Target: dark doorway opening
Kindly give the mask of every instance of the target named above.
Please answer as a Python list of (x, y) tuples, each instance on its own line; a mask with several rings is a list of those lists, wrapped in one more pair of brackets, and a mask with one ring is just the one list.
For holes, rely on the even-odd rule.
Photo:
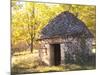
[(61, 53), (60, 48), (60, 44), (53, 44), (54, 52), (54, 65), (56, 66), (61, 64)]

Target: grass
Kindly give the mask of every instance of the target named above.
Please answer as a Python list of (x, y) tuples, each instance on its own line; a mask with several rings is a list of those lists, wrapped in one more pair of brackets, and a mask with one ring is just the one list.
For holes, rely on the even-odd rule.
[(31, 73), (46, 72), (57, 72), (62, 71), (60, 72), (66, 71), (81, 70), (86, 70), (95, 69), (95, 66), (87, 65), (83, 65), (71, 64), (67, 64), (63, 66), (44, 66), (40, 65), (39, 61), (40, 63), (39, 58), (36, 57), (38, 57), (38, 53), (34, 50), (34, 51), (35, 52), (31, 53), (28, 51), (26, 51), (18, 53), (13, 54), (12, 59), (12, 69), (11, 67), (12, 73)]

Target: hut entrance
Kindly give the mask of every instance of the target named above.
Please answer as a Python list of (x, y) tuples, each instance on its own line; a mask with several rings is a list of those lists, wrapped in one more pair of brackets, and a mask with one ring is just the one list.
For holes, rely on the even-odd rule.
[(52, 45), (54, 52), (53, 50), (54, 54), (54, 65), (56, 66), (61, 64), (61, 53), (60, 48), (60, 44), (54, 44)]

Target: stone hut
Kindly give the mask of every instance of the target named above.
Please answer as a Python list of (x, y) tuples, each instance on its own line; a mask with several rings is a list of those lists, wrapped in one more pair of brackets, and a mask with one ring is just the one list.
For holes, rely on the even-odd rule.
[(69, 63), (82, 63), (86, 62), (87, 59), (88, 61), (88, 57), (91, 53), (92, 43), (93, 36), (89, 30), (84, 23), (85, 22), (83, 22), (74, 15), (71, 13), (67, 11), (65, 11), (63, 12), (58, 15), (53, 19), (42, 29), (41, 34), (40, 40), (42, 48), (40, 50), (41, 60), (48, 65), (63, 65)]

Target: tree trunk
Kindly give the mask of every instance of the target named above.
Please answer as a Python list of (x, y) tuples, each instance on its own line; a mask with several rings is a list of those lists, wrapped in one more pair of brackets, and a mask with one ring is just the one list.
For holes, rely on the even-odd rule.
[(42, 60), (41, 53), (42, 53), (40, 48), (39, 50), (39, 65), (42, 65)]
[(34, 37), (33, 39), (33, 33), (31, 33), (31, 38), (30, 49), (31, 53), (33, 53), (33, 41)]
[(33, 52), (33, 39), (31, 39), (31, 45), (30, 48), (32, 54)]

